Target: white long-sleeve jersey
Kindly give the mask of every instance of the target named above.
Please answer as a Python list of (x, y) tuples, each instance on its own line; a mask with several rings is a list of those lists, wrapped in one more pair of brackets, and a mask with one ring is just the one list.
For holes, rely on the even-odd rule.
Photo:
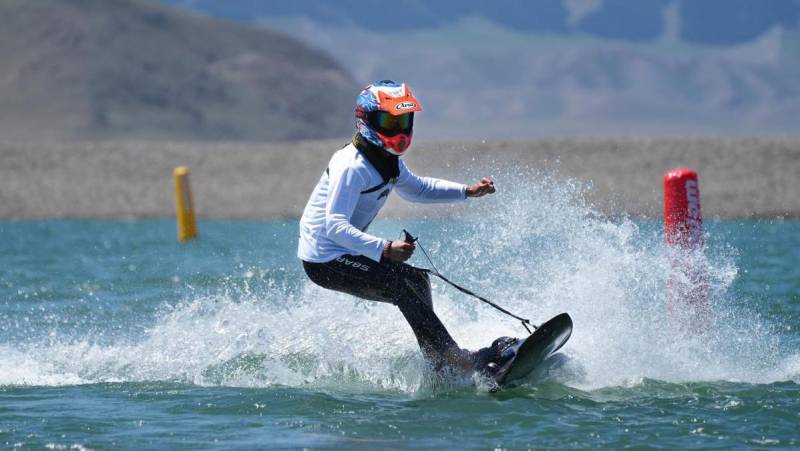
[(381, 175), (357, 149), (352, 143), (333, 154), (327, 169), (322, 175), (307, 203), (300, 221), (300, 236), (297, 256), (304, 261), (319, 263), (327, 262), (343, 255), (362, 255), (379, 262), (385, 241), (365, 231), (385, 203), (391, 191), (396, 189), (399, 195), (406, 200), (419, 203), (452, 202), (466, 199), (466, 185), (439, 179), (417, 176), (410, 171), (400, 158), (399, 163), (399, 176), (385, 185)]

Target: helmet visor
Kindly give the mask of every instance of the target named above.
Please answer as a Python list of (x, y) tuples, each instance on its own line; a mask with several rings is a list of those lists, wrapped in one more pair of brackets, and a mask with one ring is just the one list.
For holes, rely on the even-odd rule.
[(398, 115), (393, 115), (384, 111), (376, 111), (368, 113), (368, 121), (370, 126), (386, 136), (393, 136), (402, 133), (407, 133), (412, 129), (414, 112)]

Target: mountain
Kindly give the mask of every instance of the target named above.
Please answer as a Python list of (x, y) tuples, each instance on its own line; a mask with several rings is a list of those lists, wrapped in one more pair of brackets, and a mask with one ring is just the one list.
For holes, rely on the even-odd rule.
[(0, 103), (0, 137), (7, 139), (47, 138), (52, 139), (143, 138), (192, 139), (275, 140), (345, 136), (352, 132), (352, 102), (357, 89), (350, 75), (328, 55), (285, 34), (208, 17), (144, 0), (0, 0)]
[(249, 0), (163, 0), (169, 3), (181, 5), (213, 15), (246, 22), (255, 22), (262, 20), (304, 18), (318, 24), (341, 27), (359, 27), (374, 31), (406, 31), (446, 26), (464, 19), (478, 18), (515, 31), (567, 35), (584, 34), (602, 38), (641, 41), (655, 40), (667, 32), (670, 25), (663, 21), (664, 8), (674, 8), (676, 21), (680, 26), (678, 37), (683, 41), (694, 44), (728, 45), (741, 44), (756, 38), (776, 26), (796, 30), (800, 27), (800, 0), (506, 0), (397, 0), (388, 10), (371, 0), (295, 0), (291, 2), (260, 2)]
[(800, 134), (800, 60), (800, 0), (500, 0), (493, 2), (477, 0), (397, 0), (389, 11), (376, 11), (375, 3), (364, 0), (270, 2), (193, 0), (168, 0), (186, 7), (283, 31), (327, 51), (363, 85), (373, 80), (390, 78), (408, 81), (425, 108), (415, 123), (417, 136), (443, 138), (523, 138), (546, 135), (717, 134)]
[(474, 19), (439, 28), (436, 32), (407, 32), (400, 47), (394, 34), (330, 28), (299, 22), (287, 27), (328, 51), (352, 71), (356, 79), (366, 81), (389, 76), (408, 81), (425, 108), (416, 122), (420, 136), (464, 138), (591, 134), (613, 135), (648, 134), (751, 134), (800, 132), (797, 120), (800, 115), (800, 44), (797, 34), (777, 29), (750, 43), (723, 49), (694, 46), (670, 41), (634, 45), (612, 40), (528, 35)]

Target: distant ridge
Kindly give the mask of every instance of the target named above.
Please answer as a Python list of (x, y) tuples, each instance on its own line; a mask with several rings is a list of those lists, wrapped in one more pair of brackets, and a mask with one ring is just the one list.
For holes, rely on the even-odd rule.
[(283, 34), (181, 11), (146, 0), (0, 0), (0, 139), (136, 139), (289, 140), (346, 136), (352, 130), (351, 111), (357, 88), (350, 75), (324, 53)]
[(160, 0), (190, 9), (283, 31), (329, 53), (361, 83), (385, 77), (408, 81), (425, 108), (415, 125), (416, 137), (443, 139), (526, 138), (548, 136), (597, 136), (798, 135), (800, 126), (800, 0), (436, 0), (402, 0), (392, 5), (397, 14), (377, 14), (377, 5), (369, 0), (294, 0), (290, 2), (239, 0)]
[(800, 1), (796, 0), (506, 0), (402, 0), (393, 5), (399, 14), (380, 14), (373, 0), (296, 0), (290, 1), (216, 0), (160, 0), (167, 3), (177, 4), (206, 12), (211, 15), (241, 21), (252, 21), (302, 17), (320, 24), (345, 28), (360, 27), (375, 31), (404, 31), (439, 28), (467, 18), (479, 18), (513, 30), (528, 33), (544, 33), (560, 35), (583, 35), (627, 41), (654, 41), (664, 35), (669, 25), (664, 20), (665, 9), (670, 9), (678, 24), (677, 37), (688, 43), (706, 45), (733, 45), (745, 43), (760, 36), (775, 26), (796, 30), (800, 27)]

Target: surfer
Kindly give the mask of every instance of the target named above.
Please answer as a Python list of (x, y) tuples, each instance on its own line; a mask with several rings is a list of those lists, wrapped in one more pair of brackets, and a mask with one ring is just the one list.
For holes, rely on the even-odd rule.
[(406, 84), (385, 80), (368, 85), (358, 96), (355, 108), (357, 130), (350, 144), (335, 153), (320, 178), (308, 201), (301, 219), (298, 255), (310, 280), (324, 288), (346, 293), (368, 300), (392, 303), (398, 307), (413, 331), (424, 357), (436, 369), (447, 367), (464, 370), (480, 369), (499, 355), (502, 339), (476, 353), (459, 348), (434, 311), (428, 273), (404, 263), (412, 256), (416, 247), (412, 241), (382, 239), (366, 231), (393, 190), (405, 200), (424, 203), (455, 202), (496, 192), (493, 180), (486, 176), (471, 186), (439, 179), (418, 176), (411, 171), (400, 157), (406, 154), (411, 144), (414, 113), (421, 111), (421, 106)]

